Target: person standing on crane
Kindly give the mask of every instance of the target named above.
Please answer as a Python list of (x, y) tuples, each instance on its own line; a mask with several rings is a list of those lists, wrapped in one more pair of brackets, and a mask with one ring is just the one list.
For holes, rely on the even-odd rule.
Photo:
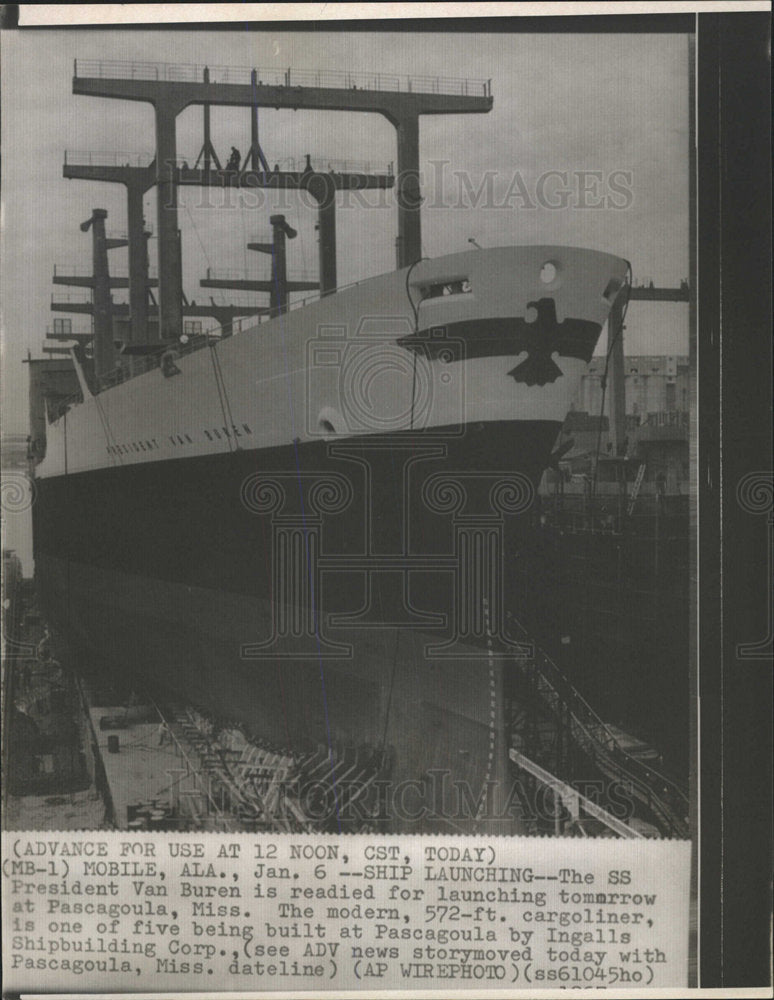
[(226, 167), (227, 171), (238, 172), (239, 170), (241, 159), (241, 155), (239, 151), (236, 147), (232, 146), (231, 149), (231, 153)]

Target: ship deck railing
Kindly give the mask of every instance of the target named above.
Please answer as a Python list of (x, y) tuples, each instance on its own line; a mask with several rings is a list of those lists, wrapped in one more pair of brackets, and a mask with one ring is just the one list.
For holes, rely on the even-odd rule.
[[(682, 789), (670, 778), (651, 765), (646, 764), (623, 749), (613, 732), (601, 719), (576, 688), (570, 683), (551, 658), (542, 650), (535, 647), (533, 656), (524, 664), (523, 673), (533, 675), (539, 695), (559, 719), (562, 703), (568, 707), (571, 735), (575, 742), (607, 777), (620, 781), (659, 821), (662, 827), (669, 835), (684, 836), (687, 832), (688, 799)], [(526, 638), (526, 631), (519, 625)]]
[(365, 91), (487, 97), (491, 96), (491, 80), (427, 75), (401, 75), (388, 73), (354, 72), (339, 70), (301, 70), (289, 68), (210, 65), (191, 63), (165, 63), (113, 60), (76, 60), (74, 64), (74, 77), (178, 83), (202, 83), (207, 69), (211, 84), (252, 85), (295, 88), (356, 89)]

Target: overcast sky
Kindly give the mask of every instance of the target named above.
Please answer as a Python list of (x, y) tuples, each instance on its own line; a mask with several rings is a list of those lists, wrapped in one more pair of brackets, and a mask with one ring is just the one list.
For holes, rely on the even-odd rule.
[[(49, 308), (54, 264), (90, 264), (91, 236), (78, 230), (95, 206), (108, 209), (108, 229), (125, 229), (124, 187), (62, 179), (64, 150), (141, 153), (154, 149), (152, 106), (72, 95), (73, 59), (112, 59), (273, 68), (325, 69), (490, 79), (495, 104), (490, 114), (423, 117), (420, 130), (421, 168), (424, 180), (423, 252), (431, 257), (466, 249), (471, 236), (483, 246), (538, 243), (581, 245), (629, 258), (636, 278), (674, 286), (688, 274), (688, 37), (661, 35), (497, 35), (307, 32), (112, 31), (2, 32), (2, 252), (3, 425), (5, 432), (27, 432), (26, 369), (20, 364), (28, 349), (37, 357), (52, 316)], [(396, 158), (394, 127), (378, 115), (260, 110), (261, 142), (270, 163), (308, 152), (325, 160), (350, 158), (386, 164)], [(214, 192), (208, 208), (199, 189), (187, 188), (180, 194), (185, 288), (189, 298), (205, 298), (197, 284), (207, 267), (260, 269), (263, 263), (245, 249), (246, 242), (267, 233), (273, 205), (221, 208)], [(340, 285), (393, 268), (396, 212), (392, 196), (369, 207), (353, 204), (337, 211)], [(627, 317), (627, 353), (687, 354), (687, 306), (635, 302)], [(299, 198), (290, 196), (284, 211), (300, 237), (289, 245), (291, 271), (316, 269), (316, 214)], [(212, 109), (213, 141), (223, 160), (233, 144), (244, 153), (249, 145), (249, 109)], [(201, 146), (201, 107), (186, 110), (178, 119), (178, 152), (193, 164)], [(491, 203), (470, 207), (455, 171), (468, 177), (475, 193), (490, 170), (492, 174)], [(608, 207), (580, 208), (577, 171), (601, 172), (585, 202), (608, 199)], [(539, 206), (536, 182), (549, 171), (567, 172), (569, 194), (561, 197), (562, 180), (554, 174), (544, 186), (546, 197), (563, 208)], [(154, 191), (146, 199), (146, 218), (155, 222)], [(125, 251), (111, 252), (112, 266), (125, 267)], [(89, 317), (73, 316), (73, 328), (86, 328)], [(610, 178), (629, 193), (611, 193)]]

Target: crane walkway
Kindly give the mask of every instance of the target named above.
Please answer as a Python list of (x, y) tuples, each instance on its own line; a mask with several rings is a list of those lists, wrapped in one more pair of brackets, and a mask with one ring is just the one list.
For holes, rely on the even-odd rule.
[(249, 85), (254, 82), (259, 86), (294, 88), (300, 87), (402, 93), (486, 97), (491, 95), (491, 80), (425, 75), (403, 75), (374, 72), (351, 72), (344, 70), (302, 70), (287, 68), (220, 65), (110, 60), (88, 60), (76, 59), (74, 66), (74, 77), (178, 83), (196, 83), (204, 81), (206, 69), (209, 82), (215, 84)]

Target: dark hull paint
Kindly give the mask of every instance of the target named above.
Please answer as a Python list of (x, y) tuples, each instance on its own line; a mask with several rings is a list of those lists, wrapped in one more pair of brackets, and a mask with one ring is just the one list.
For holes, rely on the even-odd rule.
[[(315, 743), (391, 748), (393, 786), (442, 769), (450, 782), (467, 782), (475, 799), (486, 781), (497, 782), (492, 804), (496, 813), (509, 794), (503, 729), (502, 668), (511, 650), (502, 628), (502, 605), (509, 606), (508, 564), (519, 535), (519, 515), (499, 513), (491, 504), (492, 486), (517, 472), (536, 484), (560, 428), (554, 422), (511, 422), (465, 427), (465, 433), (326, 443), (105, 470), (40, 481), (35, 511), (36, 576), (42, 604), (53, 627), (66, 638), (75, 659), (97, 671), (156, 684), (225, 721), (241, 722), (255, 735), (298, 750)], [(455, 582), (460, 564), (483, 581), (471, 600), (466, 617)], [(514, 830), (513, 823), (486, 819), (478, 826), (467, 808), (446, 829)], [(465, 498), (449, 505), (449, 492), (428, 496), (428, 484), (441, 473), (464, 488)], [(452, 659), (428, 654), (427, 646), (456, 638)], [(418, 828), (397, 810), (394, 829)], [(482, 595), (488, 614), (481, 618)]]
[[(463, 782), (475, 802), (487, 781), (494, 783), (490, 791), (491, 815), (477, 828), (484, 832), (517, 832), (516, 820), (498, 818), (509, 793), (503, 728), (500, 665), (471, 648), (471, 659), (430, 663), (423, 655), (428, 636), (405, 630), (338, 631), (337, 638), (349, 638), (357, 645), (354, 659), (244, 661), (240, 656), (240, 640), (266, 628), (269, 611), (263, 602), (65, 563), (44, 557), (38, 576), (41, 594), (56, 633), (65, 632), (74, 658), (109, 681), (108, 674), (155, 686), (156, 693), (185, 698), (213, 718), (243, 725), (251, 735), (301, 752), (320, 744), (340, 749), (367, 745), (389, 750), (391, 761), (386, 812), (392, 829), (473, 830), (475, 814), (453, 788)], [(431, 771), (444, 772), (451, 825), (420, 812), (432, 802), (405, 783), (425, 780)]]
[(573, 318), (558, 322), (554, 302), (550, 297), (527, 303), (527, 309), (533, 312), (532, 323), (521, 317), (493, 317), (451, 322), (442, 327), (443, 336), (439, 338), (437, 329), (426, 329), (399, 339), (398, 343), (407, 349), (416, 351), (433, 360), (449, 350), (453, 358), (459, 361), (492, 356), (514, 357), (524, 351), (546, 357), (556, 352), (565, 357), (575, 357), (589, 363), (601, 332), (601, 324)]

